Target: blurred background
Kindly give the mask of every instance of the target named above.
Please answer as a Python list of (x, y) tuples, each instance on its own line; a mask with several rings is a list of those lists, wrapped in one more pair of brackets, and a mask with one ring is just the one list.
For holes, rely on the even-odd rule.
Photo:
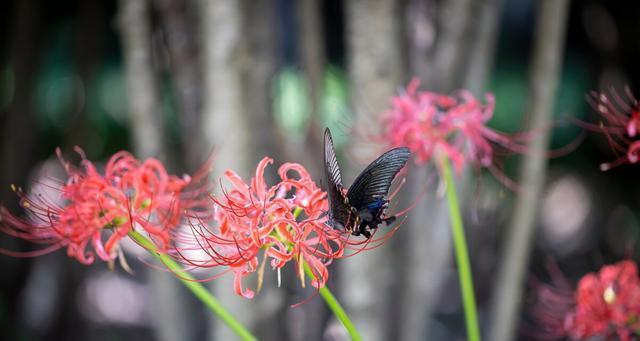
[[(59, 1), (15, 0), (0, 3), (0, 201), (19, 213), (11, 183), (31, 191), (47, 191), (29, 184), (65, 174), (53, 156), (57, 146), (69, 160), (77, 160), (72, 146), (81, 146), (91, 160), (99, 161), (124, 148), (142, 158), (156, 156), (175, 174), (191, 173), (215, 150), (214, 178), (230, 167), (248, 179), (263, 156), (274, 156), (277, 165), (286, 162), (301, 162), (319, 182), (322, 169), (321, 143), (324, 126), (332, 127), (346, 183), (385, 146), (374, 145), (364, 134), (379, 129), (377, 116), (389, 106), (390, 100), (413, 76), (422, 79), (422, 89), (447, 92), (466, 87), (478, 96), (493, 91), (498, 101), (491, 127), (508, 133), (531, 129), (553, 149), (572, 145), (582, 134), (567, 118), (594, 121), (595, 115), (584, 100), (586, 91), (637, 85), (640, 75), (640, 5), (635, 1), (495, 0), (331, 0), (193, 1), (183, 0)], [(552, 258), (571, 282), (609, 262), (637, 256), (639, 201), (637, 167), (625, 165), (603, 173), (598, 164), (616, 159), (603, 135), (588, 134), (578, 146), (558, 157), (536, 154), (508, 158), (502, 165), (506, 174), (524, 187), (513, 192), (488, 172), (469, 171), (461, 188), (482, 332), (490, 340), (528, 339), (536, 326), (527, 309), (536, 292), (527, 280), (549, 278), (545, 264)], [(0, 256), (0, 340), (229, 340), (234, 338), (170, 275), (150, 268), (143, 255), (130, 248), (134, 276), (99, 262), (84, 267), (61, 252), (27, 260)], [(435, 193), (433, 168), (412, 166), (397, 207), (408, 207), (425, 189), (429, 190), (393, 238), (376, 250), (333, 263), (329, 283), (367, 340), (463, 340), (465, 331), (446, 209)], [(207, 284), (230, 309), (263, 340), (343, 340), (346, 336), (317, 296), (296, 308), (290, 307), (314, 294), (300, 288), (291, 271), (279, 289), (272, 274), (253, 301), (235, 297), (229, 277)], [(30, 251), (30, 244), (1, 235), (0, 248)], [(538, 167), (526, 162), (538, 158)]]

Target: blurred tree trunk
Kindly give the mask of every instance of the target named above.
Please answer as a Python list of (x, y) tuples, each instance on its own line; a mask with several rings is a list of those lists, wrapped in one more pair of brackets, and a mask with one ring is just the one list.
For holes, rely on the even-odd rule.
[(405, 34), (407, 38), (407, 51), (409, 66), (409, 76), (418, 77), (422, 80), (426, 80), (431, 78), (432, 68), (432, 57), (434, 49), (436, 37), (436, 12), (437, 6), (435, 0), (408, 0), (404, 15), (405, 19)]
[(276, 44), (275, 31), (275, 18), (276, 0), (264, 0), (257, 2), (249, 0), (243, 0), (241, 10), (242, 10), (243, 48), (246, 54), (243, 63), (242, 85), (241, 94), (243, 106), (251, 123), (249, 127), (250, 140), (255, 147), (247, 151), (254, 161), (251, 165), (252, 170), (257, 165), (257, 161), (261, 159), (266, 155), (274, 156), (278, 151), (274, 139), (276, 129), (273, 114), (273, 96), (272, 85), (276, 72), (275, 48)]
[[(38, 138), (33, 111), (32, 97), (36, 73), (39, 69), (42, 38), (42, 3), (38, 1), (12, 1), (9, 18), (11, 35), (3, 38), (7, 40), (7, 49), (2, 52), (13, 74), (13, 99), (0, 114), (1, 129), (0, 162), (0, 201), (13, 211), (17, 212), (19, 199), (9, 189), (9, 185), (24, 186), (25, 176), (36, 161), (38, 153)], [(0, 257), (0, 286), (4, 317), (0, 322), (0, 326), (8, 339), (16, 339), (20, 337), (14, 333), (20, 316), (14, 313), (18, 304), (19, 293), (25, 284), (27, 270), (30, 260), (5, 257)], [(0, 248), (18, 251), (23, 243), (16, 239), (1, 236)]]
[[(256, 3), (249, 1), (202, 1), (200, 5), (204, 76), (203, 133), (208, 144), (216, 147), (216, 161), (213, 166), (216, 179), (227, 169), (233, 169), (248, 181), (253, 174), (258, 160), (271, 151), (273, 129), (270, 94), (270, 84), (275, 68), (273, 45), (273, 0)], [(229, 274), (212, 282), (211, 287), (223, 305), (251, 330), (259, 329), (262, 338), (271, 339), (281, 338), (275, 313), (283, 303), (282, 297), (271, 293), (262, 293), (250, 301), (237, 296), (233, 290), (233, 276)], [(210, 317), (215, 329), (210, 334), (210, 340), (230, 340), (236, 337), (215, 317)], [(269, 279), (265, 278), (266, 283), (272, 283)], [(249, 280), (245, 285), (251, 285)]]
[[(296, 42), (299, 60), (307, 87), (309, 115), (309, 124), (305, 127), (306, 131), (302, 131), (295, 134), (281, 134), (281, 141), (286, 160), (303, 164), (313, 177), (317, 179), (323, 166), (321, 155), (323, 135), (323, 129), (320, 108), (322, 96), (326, 57), (325, 44), (322, 23), (322, 3), (315, 0), (303, 0), (296, 2), (289, 2), (295, 9)], [(316, 297), (303, 305), (292, 309), (290, 305), (298, 303), (306, 297), (314, 295), (313, 291), (301, 288), (299, 280), (294, 272), (289, 272), (284, 285), (291, 286), (287, 292), (287, 304), (283, 306), (283, 317), (285, 315), (287, 339), (294, 341), (304, 341), (323, 340), (324, 330), (330, 313), (321, 297)], [(333, 285), (332, 277), (328, 285)]]
[(325, 43), (322, 22), (322, 3), (315, 0), (303, 0), (296, 3), (297, 7), (298, 19), (297, 25), (299, 33), (298, 36), (298, 45), (300, 53), (302, 67), (307, 81), (309, 92), (309, 100), (310, 118), (304, 148), (307, 156), (304, 160), (307, 168), (313, 170), (319, 170), (323, 167), (321, 158), (313, 156), (320, 155), (322, 148), (323, 134), (324, 128), (320, 110), (323, 93), (326, 58)]
[[(102, 61), (104, 54), (106, 30), (108, 19), (106, 2), (94, 1), (78, 3), (75, 16), (77, 20), (74, 28), (74, 54), (79, 81), (74, 92), (74, 105), (69, 115), (68, 129), (65, 135), (65, 141), (62, 145), (63, 150), (68, 146), (76, 145), (80, 141), (85, 141), (87, 146), (93, 144), (102, 137), (95, 134), (95, 128), (91, 125), (89, 109), (87, 105), (87, 94), (93, 80), (96, 79), (97, 69)], [(104, 141), (98, 141), (99, 145)]]
[[(286, 45), (291, 44), (288, 40), (294, 37), (294, 44), (297, 49), (293, 52), (295, 57), (293, 65), (282, 65), (285, 67), (300, 66), (304, 83), (308, 114), (308, 123), (299, 131), (292, 131), (278, 130), (276, 137), (278, 147), (286, 159), (302, 164), (309, 170), (312, 176), (320, 175), (316, 171), (322, 169), (322, 160), (317, 157), (321, 151), (323, 136), (323, 123), (320, 116), (320, 110), (324, 80), (324, 75), (326, 60), (325, 44), (322, 25), (322, 2), (311, 0), (301, 1), (280, 1), (278, 8), (283, 15), (280, 32), (278, 36), (281, 50), (287, 50)], [(293, 21), (289, 22), (287, 18), (289, 11), (293, 16)], [(288, 63), (293, 62), (284, 57), (283, 62)]]
[(491, 75), (495, 61), (495, 56), (499, 30), (498, 29), (503, 0), (481, 0), (472, 2), (472, 7), (471, 12), (475, 14), (472, 19), (471, 37), (470, 43), (465, 54), (467, 57), (467, 68), (463, 75), (463, 86), (477, 96), (482, 96)]
[(302, 0), (297, 3), (297, 23), (299, 34), (299, 48), (303, 70), (306, 76), (309, 87), (309, 95), (310, 109), (312, 120), (318, 117), (320, 106), (320, 101), (322, 96), (323, 74), (326, 61), (326, 56), (324, 46), (324, 38), (322, 26), (322, 16), (320, 2), (313, 0)]
[(465, 55), (466, 49), (471, 39), (471, 20), (472, 0), (444, 0), (437, 9), (437, 19), (436, 44), (432, 61), (434, 71), (430, 75), (427, 82), (430, 89), (441, 92), (450, 92), (460, 87), (463, 73), (463, 69), (466, 62)]
[[(119, 5), (119, 27), (123, 48), (126, 73), (127, 91), (129, 95), (129, 103), (130, 123), (133, 149), (137, 157), (143, 159), (149, 157), (161, 158), (168, 155), (165, 151), (164, 117), (160, 103), (158, 92), (158, 81), (153, 67), (151, 41), (150, 4), (148, 0), (120, 0)], [(168, 273), (151, 270), (149, 274), (155, 305), (153, 310), (155, 327), (158, 339), (168, 341), (172, 340), (189, 339), (192, 329), (188, 328), (187, 311), (182, 299), (186, 293), (176, 279)]]
[[(202, 51), (204, 99), (203, 104), (203, 134), (208, 144), (216, 147), (216, 159), (213, 170), (214, 182), (227, 169), (232, 169), (245, 178), (249, 176), (251, 159), (248, 154), (250, 143), (248, 134), (249, 124), (247, 115), (242, 106), (242, 70), (243, 58), (248, 58), (241, 47), (242, 31), (241, 3), (233, 0), (217, 1), (200, 0)], [(232, 274), (212, 281), (210, 288), (225, 308), (251, 330), (255, 327), (255, 317), (248, 302), (244, 302), (242, 298), (237, 297), (233, 291)], [(209, 340), (231, 340), (235, 336), (216, 316), (210, 316), (210, 322), (214, 329), (210, 331)]]
[[(275, 9), (277, 8), (275, 0), (265, 0), (259, 1), (243, 0), (241, 4), (242, 24), (241, 47), (244, 52), (243, 62), (241, 66), (242, 80), (239, 96), (242, 103), (243, 115), (248, 118), (249, 123), (246, 129), (251, 146), (248, 150), (241, 151), (247, 154), (251, 161), (246, 178), (254, 174), (258, 161), (267, 155), (275, 159), (275, 167), (286, 161), (279, 158), (279, 151), (275, 143), (276, 129), (273, 112), (272, 86), (276, 71), (276, 64)], [(267, 268), (264, 275), (264, 285), (261, 292), (251, 301), (242, 298), (243, 304), (248, 305), (254, 315), (254, 329), (261, 340), (283, 340), (285, 331), (280, 322), (283, 318), (279, 313), (283, 310), (292, 309), (286, 303), (282, 288), (275, 287), (276, 273)], [(266, 176), (267, 181), (274, 180), (275, 173)], [(229, 294), (231, 287), (225, 286), (223, 293)], [(226, 148), (232, 147), (225, 143)]]
[[(41, 27), (38, 23), (41, 18), (40, 4), (36, 1), (15, 1), (13, 5), (12, 27), (11, 31), (16, 33), (11, 40), (9, 51), (9, 64), (14, 74), (14, 88), (13, 97), (3, 118), (2, 151), (1, 158), (4, 165), (10, 165), (1, 168), (1, 178), (3, 186), (14, 183), (18, 186), (36, 159), (37, 145), (33, 113), (32, 92), (39, 62), (38, 54), (33, 52), (40, 50), (40, 42), (38, 38), (41, 33)], [(1, 191), (3, 199), (15, 199), (15, 194), (7, 191)], [(3, 200), (3, 202), (17, 202), (17, 200)]]
[[(427, 89), (446, 93), (459, 88), (466, 88), (479, 95), (483, 88), (492, 67), (497, 33), (498, 14), (500, 7), (497, 0), (472, 1), (468, 0), (447, 0), (436, 5), (435, 1), (425, 0), (411, 0), (407, 8), (407, 33), (409, 45), (409, 60), (413, 74), (424, 80)], [(400, 298), (401, 306), (398, 330), (399, 339), (411, 340), (428, 338), (431, 317), (442, 296), (437, 294), (444, 290), (450, 291), (458, 286), (454, 268), (450, 268), (452, 251), (447, 203), (435, 193), (436, 179), (431, 170), (414, 168), (409, 174), (405, 201), (409, 204), (427, 190), (427, 194), (409, 214), (407, 224), (412, 229), (403, 235), (398, 253), (406, 255), (396, 266), (405, 270)], [(469, 176), (464, 176), (458, 187), (459, 192), (466, 193)], [(455, 291), (454, 295), (459, 296), (459, 292)], [(466, 230), (473, 235), (474, 231)], [(473, 236), (467, 239), (473, 241)]]
[(126, 73), (127, 89), (129, 96), (130, 125), (132, 132), (132, 142), (138, 158), (159, 157), (164, 154), (164, 131), (163, 118), (158, 93), (158, 83), (153, 68), (151, 45), (151, 27), (149, 15), (149, 4), (147, 0), (136, 0), (130, 1), (120, 0), (119, 24), (120, 34), (123, 46)]
[[(396, 1), (390, 0), (372, 1), (360, 0), (349, 0), (345, 2), (347, 54), (352, 106), (354, 114), (355, 127), (378, 129), (378, 115), (388, 106), (390, 97), (394, 94), (404, 75), (400, 28), (400, 10)], [(381, 247), (340, 263), (341, 269), (340, 285), (342, 301), (365, 340), (381, 340), (386, 339), (385, 331), (396, 321), (387, 314), (387, 306), (389, 302), (378, 299), (385, 296), (394, 301), (393, 295), (382, 294), (390, 292), (395, 275), (391, 266), (393, 256), (390, 247)], [(376, 147), (365, 141), (353, 141), (352, 154), (363, 160), (372, 160), (376, 155)], [(347, 169), (345, 179), (347, 183), (354, 178), (354, 172), (362, 169), (364, 165), (355, 165)]]
[(196, 169), (206, 158), (211, 146), (206, 145), (200, 128), (202, 105), (202, 83), (201, 66), (198, 45), (198, 24), (197, 7), (195, 2), (186, 0), (154, 0), (154, 4), (158, 10), (165, 35), (166, 43), (168, 51), (173, 93), (175, 94), (182, 141), (181, 142), (182, 160), (190, 170)]
[(503, 341), (516, 339), (521, 316), (520, 311), (525, 282), (529, 267), (530, 255), (535, 235), (536, 219), (538, 215), (540, 197), (545, 181), (547, 161), (546, 151), (550, 140), (550, 128), (555, 99), (555, 92), (558, 86), (561, 71), (569, 4), (569, 0), (544, 0), (539, 3), (530, 71), (530, 88), (527, 111), (531, 113), (530, 120), (526, 126), (527, 130), (537, 132), (529, 143), (527, 154), (524, 158), (520, 171), (519, 182), (521, 190), (515, 204), (515, 208), (506, 238), (494, 292), (490, 340)]
[[(401, 270), (393, 292), (398, 292), (397, 307), (391, 307), (398, 317), (397, 323), (389, 333), (389, 337), (410, 340), (424, 339), (430, 316), (437, 301), (436, 293), (444, 278), (443, 273), (450, 256), (450, 245), (446, 211), (441, 207), (439, 198), (434, 194), (423, 198), (409, 214), (405, 224), (392, 242), (398, 255), (394, 263), (394, 268)], [(436, 3), (432, 0), (410, 0), (405, 12), (407, 18), (405, 27), (408, 47), (408, 58), (411, 76), (419, 77), (423, 82), (433, 77), (433, 57), (437, 34)], [(425, 169), (416, 167), (412, 163), (408, 172), (407, 183), (401, 197), (403, 207), (407, 207), (420, 196), (421, 191), (425, 190), (429, 176)]]

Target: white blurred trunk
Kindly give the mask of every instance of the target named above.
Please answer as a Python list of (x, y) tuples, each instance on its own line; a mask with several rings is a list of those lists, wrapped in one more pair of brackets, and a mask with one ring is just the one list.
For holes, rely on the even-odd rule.
[[(234, 0), (213, 1), (203, 0), (199, 3), (201, 7), (201, 34), (202, 38), (204, 99), (203, 104), (203, 134), (208, 144), (215, 147), (216, 158), (213, 171), (213, 182), (227, 169), (233, 169), (247, 179), (250, 170), (248, 125), (247, 118), (242, 106), (243, 95), (241, 77), (243, 52), (241, 48), (242, 32), (241, 3)], [(231, 274), (211, 282), (210, 288), (225, 308), (250, 330), (255, 326), (255, 318), (249, 302), (245, 302), (233, 292), (233, 278)], [(210, 340), (232, 340), (236, 335), (213, 315), (209, 317), (214, 329), (210, 333)]]
[(527, 130), (536, 132), (534, 138), (529, 142), (527, 155), (525, 156), (520, 170), (519, 183), (521, 187), (507, 234), (492, 301), (492, 322), (489, 340), (506, 341), (515, 339), (520, 322), (520, 311), (537, 222), (540, 198), (545, 181), (547, 162), (546, 151), (550, 142), (550, 129), (555, 99), (555, 92), (558, 86), (561, 71), (566, 29), (568, 18), (569, 0), (542, 0), (538, 9), (530, 75), (530, 86), (527, 110), (530, 114), (530, 120), (526, 126)]
[[(234, 169), (248, 182), (253, 175), (259, 159), (270, 153), (272, 148), (271, 81), (274, 71), (272, 1), (264, 1), (258, 4), (248, 1), (225, 0), (221, 1), (207, 1), (200, 1), (204, 95), (202, 130), (207, 144), (215, 148), (213, 179), (216, 183), (226, 169)], [(229, 274), (212, 282), (210, 287), (224, 306), (250, 330), (263, 332), (268, 338), (278, 331), (277, 324), (271, 320), (276, 316), (275, 311), (282, 306), (282, 296), (264, 292), (249, 300), (237, 296), (233, 289), (233, 275)], [(236, 335), (213, 315), (211, 321), (214, 328), (210, 335), (210, 340), (234, 340)], [(267, 287), (273, 283), (269, 277), (272, 273), (267, 270), (265, 281)], [(255, 283), (247, 279), (244, 284), (253, 288)], [(269, 328), (261, 328), (264, 324)]]
[[(451, 279), (454, 274), (451, 264), (452, 243), (446, 201), (435, 193), (437, 184), (434, 180), (432, 173), (428, 173), (426, 167), (411, 167), (406, 189), (407, 195), (411, 200), (416, 200), (423, 190), (430, 192), (421, 199), (416, 208), (409, 212), (407, 220), (404, 227), (404, 249), (400, 251), (404, 257), (400, 263), (405, 270), (403, 279), (405, 283), (402, 289), (398, 294), (401, 306), (398, 330), (399, 339), (406, 340), (417, 340), (426, 338), (431, 315), (440, 300), (439, 292), (452, 289), (442, 288), (443, 283)], [(456, 291), (451, 291), (449, 295), (458, 295)], [(406, 203), (403, 207), (410, 204)]]
[(471, 38), (470, 23), (473, 14), (471, 10), (472, 0), (446, 0), (441, 3), (437, 10), (437, 30), (436, 34), (437, 40), (433, 57), (433, 71), (430, 75), (428, 82), (429, 89), (444, 92), (449, 92), (460, 87), (462, 74), (461, 70), (466, 61), (465, 57), (466, 47)]
[[(119, 28), (122, 41), (126, 72), (127, 89), (129, 104), (130, 124), (134, 154), (139, 158), (155, 157), (160, 159), (169, 154), (164, 151), (164, 119), (158, 93), (158, 81), (155, 74), (152, 61), (150, 13), (148, 0), (120, 0), (119, 5)], [(187, 315), (187, 308), (182, 298), (185, 294), (178, 281), (169, 274), (161, 271), (151, 270), (149, 275), (154, 304), (153, 308), (155, 329), (159, 340), (168, 341), (189, 338), (191, 328), (188, 327)]]
[[(357, 0), (345, 1), (346, 25), (346, 37), (348, 56), (348, 67), (355, 126), (367, 129), (376, 129), (379, 115), (388, 105), (391, 97), (402, 82), (403, 72), (399, 12), (396, 1), (390, 0), (375, 1)], [(387, 313), (386, 302), (380, 298), (388, 297), (395, 275), (392, 266), (392, 256), (391, 248), (386, 245), (379, 248), (339, 262), (341, 268), (340, 285), (342, 300), (348, 313), (365, 340), (386, 340), (386, 331), (394, 321)], [(375, 157), (376, 146), (366, 142), (354, 140), (351, 154), (358, 156), (359, 161), (366, 159), (370, 161)], [(345, 179), (346, 183), (352, 181), (355, 174), (367, 165), (357, 164), (347, 168)]]
[(147, 0), (134, 0), (130, 1), (120, 0), (119, 5), (119, 26), (125, 62), (127, 89), (129, 103), (130, 125), (132, 132), (132, 142), (138, 158), (152, 157), (159, 157), (163, 152), (164, 132), (163, 118), (158, 97), (158, 87), (153, 68), (151, 45), (151, 31), (149, 13), (149, 4)]
[[(447, 212), (440, 198), (433, 194), (427, 194), (408, 215), (403, 231), (393, 238), (399, 239), (397, 267), (402, 270), (400, 281), (396, 286), (399, 303), (396, 336), (403, 340), (416, 340), (425, 338), (431, 314), (437, 302), (438, 292), (444, 279), (444, 275), (450, 260), (451, 246)], [(437, 6), (433, 0), (412, 0), (408, 4), (405, 12), (407, 19), (408, 54), (412, 77), (421, 77), (423, 88), (433, 84), (428, 81), (434, 77), (434, 49), (438, 35), (436, 18)], [(425, 167), (416, 167), (412, 165), (402, 197), (403, 201), (401, 207), (406, 207), (419, 197), (421, 191), (435, 192), (435, 183), (427, 189), (429, 175)]]

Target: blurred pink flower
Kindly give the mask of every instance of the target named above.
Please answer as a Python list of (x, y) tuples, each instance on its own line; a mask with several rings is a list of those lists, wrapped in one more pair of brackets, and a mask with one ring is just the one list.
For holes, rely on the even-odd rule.
[[(112, 261), (117, 257), (118, 243), (132, 229), (141, 229), (149, 235), (160, 250), (166, 250), (170, 242), (170, 230), (178, 224), (183, 211), (192, 209), (198, 205), (198, 200), (190, 195), (185, 195), (184, 189), (192, 180), (188, 177), (180, 178), (168, 175), (163, 165), (155, 159), (150, 159), (140, 162), (127, 152), (121, 151), (112, 156), (106, 165), (104, 175), (99, 173), (93, 163), (87, 160), (81, 149), (75, 148), (82, 158), (80, 167), (76, 168), (63, 160), (58, 149), (57, 154), (69, 177), (55, 189), (59, 193), (61, 205), (38, 194), (28, 195), (12, 186), (21, 199), (20, 204), (28, 213), (28, 219), (20, 218), (8, 211), (4, 206), (0, 207), (0, 231), (35, 243), (49, 245), (44, 249), (23, 253), (1, 250), (5, 254), (20, 256), (35, 256), (47, 253), (60, 248), (67, 248), (67, 254), (84, 264), (93, 263), (96, 254), (102, 261)], [(86, 250), (90, 243), (94, 250)]]
[(624, 154), (615, 160), (610, 162), (601, 164), (601, 170), (605, 171), (624, 163), (634, 164), (640, 160), (640, 139), (638, 139), (638, 133), (640, 129), (640, 106), (636, 98), (634, 97), (629, 88), (625, 88), (625, 98), (613, 90), (609, 94), (593, 91), (587, 95), (587, 100), (591, 105), (600, 115), (602, 119), (598, 124), (594, 124), (578, 122), (578, 124), (590, 130), (601, 132), (605, 134), (610, 145), (616, 154)]
[(580, 340), (596, 336), (604, 336), (617, 335), (622, 341), (631, 340), (636, 331), (640, 329), (640, 281), (636, 264), (628, 260), (611, 265), (605, 266), (596, 274), (592, 273), (584, 276), (579, 282), (575, 297), (576, 306), (573, 311), (565, 317), (565, 328), (572, 339)]
[(541, 330), (558, 339), (568, 337), (574, 340), (584, 340), (596, 337), (603, 337), (607, 338), (616, 337), (623, 341), (630, 341), (639, 336), (640, 324), (640, 281), (637, 266), (633, 261), (625, 260), (612, 265), (605, 266), (596, 273), (589, 273), (581, 278), (575, 291), (565, 288), (569, 285), (559, 286), (542, 285), (538, 287), (538, 301), (533, 307), (533, 314), (541, 325)]
[(486, 125), (493, 115), (496, 100), (492, 94), (485, 94), (486, 103), (484, 104), (464, 89), (451, 96), (425, 91), (418, 91), (419, 79), (413, 79), (404, 92), (393, 98), (391, 108), (382, 114), (381, 123), (383, 128), (382, 139), (393, 147), (406, 146), (416, 155), (415, 159), (418, 164), (429, 163), (444, 156), (451, 160), (455, 169), (459, 173), (467, 163), (477, 167), (493, 167), (495, 145), (513, 151), (523, 150), (512, 137), (492, 130)]
[[(249, 275), (258, 271), (258, 289), (261, 285), (264, 268), (268, 260), (271, 267), (278, 270), (291, 261), (295, 261), (300, 279), (304, 285), (303, 261), (309, 265), (317, 279), (311, 283), (316, 287), (323, 287), (329, 275), (327, 268), (334, 258), (342, 257), (346, 243), (344, 234), (325, 225), (327, 207), (326, 193), (317, 186), (303, 166), (293, 163), (285, 163), (278, 170), (280, 180), (276, 185), (268, 186), (264, 178), (265, 168), (274, 161), (266, 156), (258, 165), (255, 175), (248, 185), (232, 170), (225, 171), (225, 178), (232, 186), (219, 197), (212, 197), (215, 208), (213, 221), (198, 219), (191, 220), (192, 230), (190, 234), (182, 234), (180, 246), (175, 251), (183, 257), (183, 261), (195, 267), (209, 267), (228, 266), (234, 273), (234, 288), (237, 294), (250, 299), (255, 295), (253, 290), (243, 288), (242, 279)], [(203, 249), (209, 257), (205, 259), (190, 259), (185, 251)]]

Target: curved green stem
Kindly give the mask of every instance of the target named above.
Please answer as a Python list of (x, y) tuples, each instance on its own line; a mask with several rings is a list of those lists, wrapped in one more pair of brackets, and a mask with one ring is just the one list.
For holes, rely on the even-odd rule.
[[(336, 298), (327, 287), (326, 285), (319, 289), (320, 294), (329, 308), (333, 313), (338, 320), (343, 324), (349, 334), (350, 338), (354, 341), (361, 341), (362, 337), (357, 330), (354, 324), (349, 318), (347, 314)], [(316, 278), (311, 269), (307, 263), (303, 262), (304, 269), (307, 276), (313, 280), (317, 279)]]
[[(362, 338), (355, 326), (337, 299), (326, 286), (326, 285), (319, 289), (319, 293), (329, 308), (346, 329), (350, 337), (354, 341), (361, 341)], [(316, 278), (308, 264), (302, 258), (301, 260), (304, 270), (307, 275), (312, 281), (317, 279)], [(304, 209), (301, 207), (295, 207), (293, 214), (296, 219)]]
[(451, 169), (450, 163), (448, 159), (444, 158), (440, 161), (446, 187), (446, 192), (454, 244), (455, 254), (462, 296), (468, 341), (480, 341), (480, 333), (477, 315), (472, 276), (467, 246), (454, 179)]
[(167, 254), (159, 252), (153, 242), (141, 234), (132, 230), (128, 235), (147, 250), (177, 276), (177, 277), (206, 307), (220, 318), (225, 323), (243, 340), (247, 340), (254, 341), (258, 339), (255, 336), (231, 315), (209, 291), (205, 289), (203, 285), (195, 280), (191, 275), (184, 271), (180, 265)]

